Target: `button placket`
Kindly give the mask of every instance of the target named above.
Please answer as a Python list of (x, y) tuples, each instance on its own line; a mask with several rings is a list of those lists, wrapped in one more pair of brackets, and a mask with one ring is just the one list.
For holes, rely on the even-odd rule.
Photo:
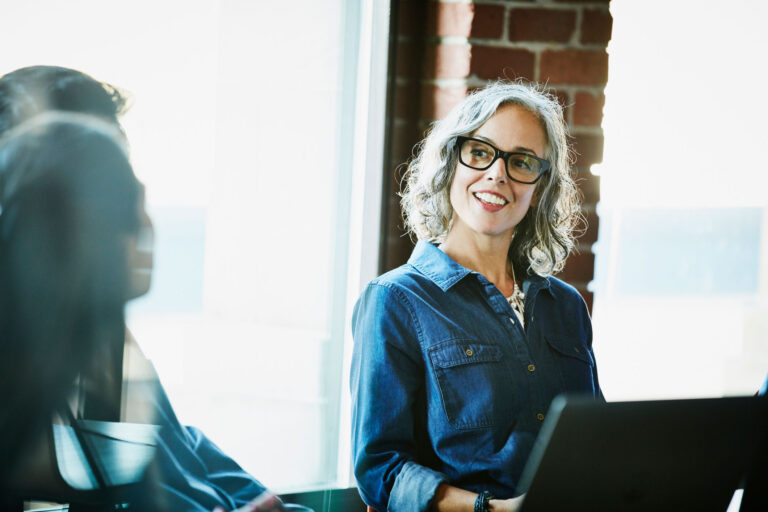
[(480, 292), (482, 297), (490, 307), (492, 311), (501, 317), (504, 324), (504, 330), (509, 333), (508, 337), (511, 342), (515, 357), (519, 361), (528, 361), (531, 359), (528, 351), (528, 345), (526, 335), (519, 322), (515, 321), (514, 312), (506, 299), (494, 284), (489, 281), (480, 274), (476, 274), (477, 282), (480, 286)]

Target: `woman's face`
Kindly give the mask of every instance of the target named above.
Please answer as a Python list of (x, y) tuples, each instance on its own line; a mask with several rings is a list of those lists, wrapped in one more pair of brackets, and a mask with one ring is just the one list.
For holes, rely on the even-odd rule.
[(140, 222), (140, 227), (138, 233), (129, 237), (127, 243), (127, 257), (129, 269), (129, 299), (136, 298), (143, 295), (149, 291), (151, 283), (153, 268), (153, 258), (154, 232), (151, 220), (146, 210), (143, 188), (137, 205)]
[[(508, 178), (503, 159), (499, 158), (487, 169), (481, 172), (458, 163), (450, 189), (450, 201), (453, 208), (453, 222), (448, 237), (489, 237), (510, 242), (516, 226), (522, 220), (532, 203), (536, 184), (521, 184)], [(504, 105), (473, 134), (474, 138), (485, 140), (502, 151), (528, 153), (543, 159), (547, 143), (546, 134), (534, 114), (517, 105)]]

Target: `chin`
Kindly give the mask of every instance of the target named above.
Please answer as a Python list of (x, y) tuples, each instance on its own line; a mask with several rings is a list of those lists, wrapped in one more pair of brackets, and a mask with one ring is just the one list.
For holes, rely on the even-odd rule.
[(504, 228), (497, 226), (478, 226), (473, 230), (477, 233), (484, 236), (493, 237), (502, 237), (511, 236), (514, 232), (515, 228)]
[(127, 300), (135, 299), (144, 295), (147, 294), (151, 287), (152, 276), (150, 271), (133, 271), (131, 274), (129, 283)]

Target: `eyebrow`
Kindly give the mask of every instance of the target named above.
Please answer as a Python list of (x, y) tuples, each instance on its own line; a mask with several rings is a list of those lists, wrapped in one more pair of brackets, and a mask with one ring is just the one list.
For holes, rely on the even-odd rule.
[[(512, 152), (522, 152), (529, 153), (533, 155), (538, 157), (538, 154), (533, 150), (529, 148), (521, 146), (517, 146), (511, 151), (506, 151), (507, 153)], [(492, 145), (496, 148), (500, 150), (497, 143), (491, 139), (487, 137), (480, 135), (472, 135), (472, 139), (473, 138), (484, 141)]]

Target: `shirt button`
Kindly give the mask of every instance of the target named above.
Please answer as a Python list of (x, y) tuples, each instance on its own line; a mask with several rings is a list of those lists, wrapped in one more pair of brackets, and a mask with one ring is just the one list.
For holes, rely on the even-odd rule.
[(466, 356), (471, 357), (473, 355), (473, 351), (472, 350), (468, 348), (465, 352)]
[(509, 317), (510, 322), (513, 324), (515, 323), (514, 319), (513, 317)]
[(534, 372), (535, 370), (535, 365), (531, 364), (530, 363), (527, 367), (528, 371), (530, 372)]
[(536, 417), (539, 421), (543, 421), (545, 416), (541, 413), (538, 413), (536, 416)]

